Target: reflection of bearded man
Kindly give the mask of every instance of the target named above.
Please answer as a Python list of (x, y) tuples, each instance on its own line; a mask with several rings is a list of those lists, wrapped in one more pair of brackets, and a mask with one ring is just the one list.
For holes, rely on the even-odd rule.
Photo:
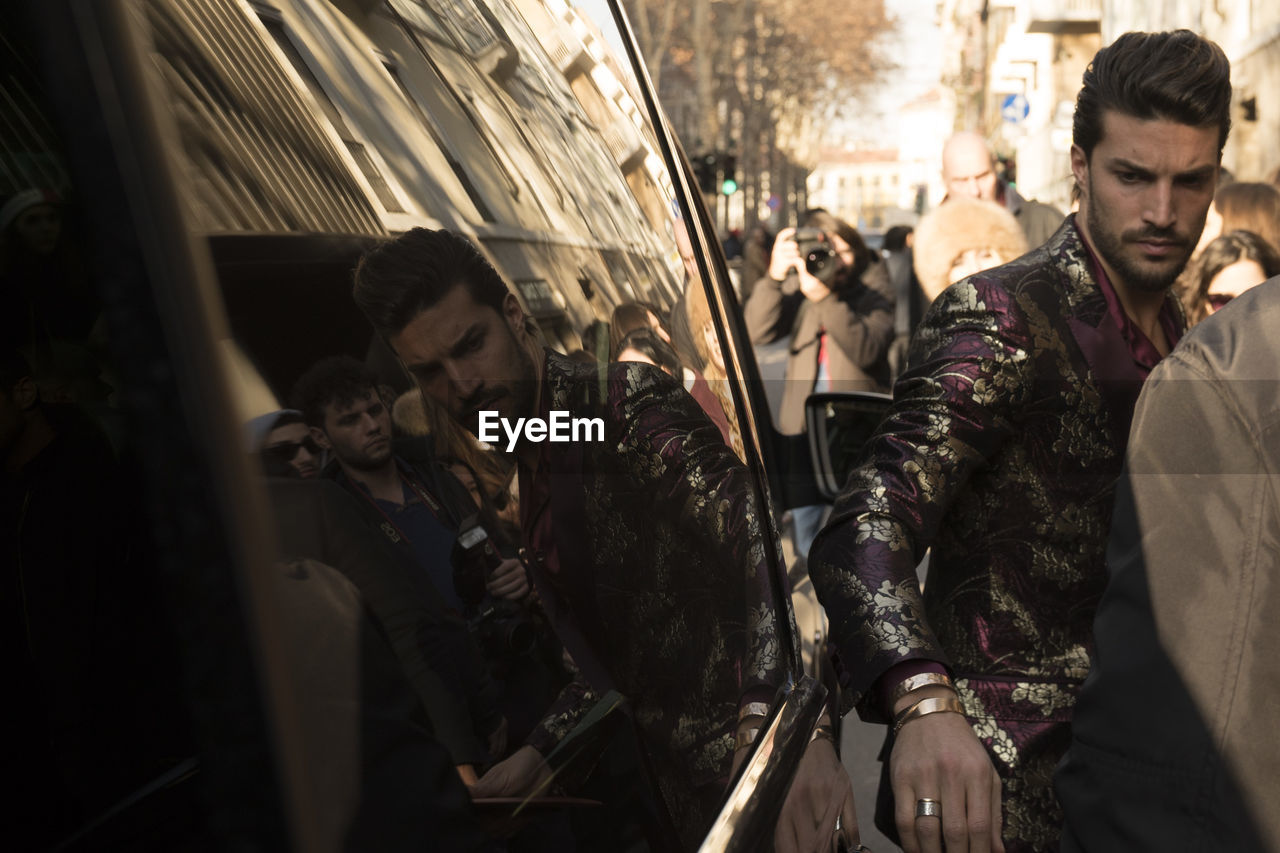
[[(495, 407), (504, 418), (548, 418), (553, 411), (602, 421), (604, 441), (534, 442), (524, 434), (514, 447), (521, 495), (521, 530), (531, 573), (553, 625), (579, 672), (520, 749), (486, 773), (472, 790), (473, 796), (523, 796), (540, 789), (551, 773), (544, 759), (604, 695), (615, 689), (627, 698), (653, 778), (655, 800), (670, 818), (670, 848), (696, 848), (723, 803), (726, 782), (751, 741), (736, 736), (763, 722), (759, 711), (788, 676), (785, 668), (796, 656), (784, 606), (775, 601), (763, 530), (768, 522), (749, 471), (726, 445), (714, 423), (674, 379), (650, 365), (636, 363), (578, 364), (540, 347), (527, 327), (519, 301), (480, 252), (467, 239), (449, 232), (414, 229), (366, 254), (357, 268), (354, 299), (429, 397), (446, 404), (457, 421), (473, 421), (479, 408)], [(838, 813), (848, 841), (856, 837), (851, 785), (830, 744), (820, 738), (809, 745), (783, 810), (780, 832), (833, 838)]]
[(465, 413), (462, 422), (474, 434), (478, 434), (478, 412), (483, 411), (500, 411), (505, 417), (512, 413), (526, 413), (534, 410), (538, 391), (538, 376), (533, 358), (527, 347), (521, 345), (511, 330), (504, 326), (501, 333), (505, 335), (511, 362), (515, 366), (514, 377), (499, 383), (482, 385), (471, 394), (458, 396), (449, 403), (449, 411)]

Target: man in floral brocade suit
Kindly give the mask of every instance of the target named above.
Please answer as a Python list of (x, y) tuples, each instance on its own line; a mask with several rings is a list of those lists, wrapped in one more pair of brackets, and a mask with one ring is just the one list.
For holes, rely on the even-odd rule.
[[(840, 653), (847, 702), (871, 720), (893, 720), (877, 824), (898, 834), (906, 851), (1056, 850), (1062, 818), (1051, 787), (1053, 769), (1069, 743), (1071, 714), (1078, 686), (1089, 670), (1093, 613), (1107, 579), (1105, 556), (1113, 499), (1137, 393), (1148, 372), (1177, 341), (1186, 325), (1169, 286), (1183, 268), (1201, 232), (1229, 127), (1229, 65), (1220, 48), (1187, 31), (1156, 34), (1128, 33), (1097, 54), (1085, 74), (1074, 117), (1073, 173), (1082, 194), (1080, 208), (1044, 246), (1011, 263), (961, 280), (936, 301), (913, 340), (908, 372), (896, 383), (893, 409), (868, 446), (811, 553), (810, 571)], [(922, 595), (913, 569), (932, 547), (927, 588)]]
[[(355, 300), (424, 390), (474, 433), (479, 431), (480, 412), (498, 412), (508, 423), (566, 412), (573, 418), (600, 418), (604, 436), (558, 443), (521, 440), (513, 447), (519, 468), (521, 521), (530, 571), (555, 629), (580, 671), (520, 750), (491, 769), (473, 789), (473, 796), (523, 796), (537, 790), (550, 773), (543, 759), (610, 689), (626, 696), (646, 763), (677, 836), (662, 848), (695, 849), (720, 809), (733, 762), (745, 756), (744, 732), (783, 682), (794, 631), (785, 605), (774, 600), (762, 526), (769, 523), (746, 469), (696, 401), (665, 373), (647, 364), (581, 365), (540, 347), (527, 328), (521, 306), (497, 272), (467, 239), (449, 232), (415, 229), (365, 255), (356, 273)], [(779, 823), (780, 850), (830, 850), (839, 817), (846, 841), (858, 840), (851, 785), (828, 740), (810, 742)]]

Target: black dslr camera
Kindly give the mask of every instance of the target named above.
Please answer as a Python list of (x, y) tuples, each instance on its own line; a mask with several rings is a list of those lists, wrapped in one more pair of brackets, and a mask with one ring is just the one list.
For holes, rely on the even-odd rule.
[(806, 271), (827, 286), (831, 286), (840, 267), (835, 251), (824, 232), (815, 228), (796, 228), (793, 239), (797, 244), (800, 256), (804, 261)]
[(503, 559), (477, 516), (472, 515), (462, 522), (453, 555), (455, 589), (464, 604), (469, 629), (477, 638), (487, 655), (509, 657), (520, 656), (532, 652), (536, 643), (536, 633), (521, 604), (514, 601), (493, 598), (487, 594), (485, 583), (487, 578), (501, 563)]

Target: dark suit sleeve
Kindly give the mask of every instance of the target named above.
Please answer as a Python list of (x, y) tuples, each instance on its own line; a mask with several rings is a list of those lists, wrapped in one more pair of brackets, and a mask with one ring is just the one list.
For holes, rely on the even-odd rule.
[(575, 672), (574, 677), (562, 690), (536, 727), (526, 740), (527, 745), (534, 747), (544, 758), (550, 754), (565, 736), (572, 731), (598, 701), (598, 697), (579, 673)]
[(437, 737), (451, 753), (456, 764), (487, 762), (487, 750), (476, 731), (495, 728), (500, 714), (496, 706), (496, 691), (489, 688), (490, 680), (473, 641), (460, 619), (449, 613), (441, 597), (394, 546), (364, 523), (352, 498), (333, 483), (321, 482), (318, 497), (322, 509), (324, 545), (322, 554), (315, 555), (339, 570), (357, 586), (393, 647), (408, 680), (426, 708)]
[(271, 578), (279, 600), (274, 615), (277, 637), (292, 662), (291, 684), (298, 698), (294, 733), (311, 756), (323, 756), (307, 777), (308, 790), (316, 807), (315, 823), (330, 837), (343, 840), (343, 850), (484, 850), (484, 836), (450, 757), (426, 728), (422, 704), (406, 682), (404, 670), (351, 580), (313, 557), (280, 564)]
[(1013, 430), (1013, 419), (1030, 388), (1030, 333), (1025, 318), (1007, 291), (977, 276), (946, 290), (928, 313), (913, 343), (912, 369), (897, 382), (893, 410), (867, 448), (834, 507), (832, 519), (812, 546), (808, 570), (831, 622), (831, 637), (847, 670), (841, 677), (845, 703), (858, 705), (863, 716), (876, 721), (881, 713), (867, 698), (877, 678), (893, 665), (909, 659), (946, 660), (925, 618), (915, 567), (936, 535), (948, 507), (975, 471), (994, 457)]

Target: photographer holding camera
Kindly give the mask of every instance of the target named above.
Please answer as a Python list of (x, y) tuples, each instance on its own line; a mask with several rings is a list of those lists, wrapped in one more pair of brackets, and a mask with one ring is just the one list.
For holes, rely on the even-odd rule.
[[(454, 665), (455, 685), (469, 705), (473, 732), (440, 737), (460, 767), (480, 768), (507, 755), (508, 744), (521, 742), (554, 698), (564, 677), (558, 670), (559, 650), (546, 648), (529, 605), (530, 584), (523, 563), (498, 549), (490, 535), (498, 532), (495, 516), (485, 508), (477, 508), (461, 483), (436, 458), (428, 440), (413, 438), (393, 441), (390, 412), (379, 393), (375, 373), (355, 359), (343, 356), (320, 360), (299, 379), (292, 393), (316, 441), (331, 457), (322, 474), (353, 494), (368, 524), (400, 552), (421, 582), (427, 582), (446, 611), (442, 618), (464, 627), (469, 640)], [(469, 771), (460, 771), (467, 782), (475, 781)]]
[[(792, 435), (804, 432), (804, 401), (810, 393), (822, 391), (889, 391), (888, 353), (894, 337), (894, 299), (885, 264), (868, 248), (853, 227), (823, 209), (806, 211), (799, 228), (782, 229), (773, 246), (767, 274), (755, 284), (743, 312), (753, 344), (770, 344), (790, 334), (789, 356), (778, 426), (782, 433)], [(820, 525), (823, 506), (793, 508), (794, 534), (797, 556), (805, 556)]]

